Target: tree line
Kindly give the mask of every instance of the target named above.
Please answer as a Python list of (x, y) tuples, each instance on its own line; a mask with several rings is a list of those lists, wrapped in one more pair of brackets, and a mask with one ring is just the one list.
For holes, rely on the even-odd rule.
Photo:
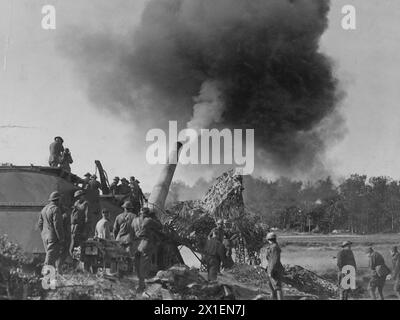
[(270, 227), (303, 232), (318, 232), (327, 233), (337, 230), (341, 230), (361, 234), (387, 232), (400, 232), (400, 182), (384, 176), (368, 178), (364, 175), (354, 174), (335, 185), (330, 177), (320, 181), (306, 183), (283, 178), (273, 181), (250, 177), (245, 177), (244, 184), (245, 190), (244, 195), (246, 208), (260, 216), (261, 220)]

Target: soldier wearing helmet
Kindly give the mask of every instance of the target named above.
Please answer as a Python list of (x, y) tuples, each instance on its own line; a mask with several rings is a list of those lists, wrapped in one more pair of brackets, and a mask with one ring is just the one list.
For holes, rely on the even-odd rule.
[(216, 223), (216, 227), (212, 229), (210, 233), (209, 234), (208, 238), (211, 238), (213, 233), (215, 232), (217, 235), (218, 240), (222, 243), (224, 239), (225, 234), (224, 223), (223, 219), (218, 219)]
[(130, 188), (128, 180), (126, 178), (122, 178), (121, 180), (121, 184), (119, 190), (120, 194), (123, 195), (129, 195), (131, 192), (131, 188)]
[(267, 236), (267, 240), (269, 244), (266, 257), (268, 262), (268, 266), (267, 269), (269, 285), (272, 292), (272, 300), (283, 300), (282, 285), (282, 281), (284, 270), (280, 260), (281, 256), (281, 250), (277, 242), (277, 237), (275, 233), (271, 232)]
[(120, 242), (123, 247), (129, 252), (131, 252), (131, 247), (134, 235), (133, 232), (133, 228), (132, 223), (135, 216), (133, 213), (133, 204), (129, 201), (125, 201), (122, 207), (125, 211), (118, 215), (115, 220), (114, 225), (113, 231), (115, 239)]
[(120, 178), (119, 177), (115, 177), (113, 180), (113, 182), (110, 187), (110, 191), (113, 195), (117, 195), (120, 194), (119, 187)]
[(49, 165), (52, 167), (58, 167), (61, 162), (62, 153), (64, 152), (63, 142), (64, 142), (62, 138), (58, 136), (54, 138), (54, 142), (50, 144), (49, 151), (50, 149)]
[(51, 265), (57, 268), (56, 263), (60, 257), (62, 248), (65, 238), (63, 227), (63, 220), (62, 215), (59, 204), (60, 202), (61, 196), (59, 192), (56, 191), (51, 194), (49, 198), (49, 202), (42, 210), (39, 217), (38, 226), (41, 232), (41, 236), (43, 241), (45, 252), (46, 252), (45, 265)]
[(219, 235), (217, 231), (213, 231), (211, 234), (211, 238), (207, 240), (206, 245), (204, 249), (204, 260), (206, 264), (208, 273), (208, 281), (216, 281), (218, 274), (220, 270), (221, 264), (225, 263), (226, 256), (224, 247), (222, 243), (219, 239)]
[(87, 240), (89, 228), (90, 219), (89, 214), (89, 205), (86, 199), (84, 190), (79, 190), (74, 193), (74, 198), (75, 202), (72, 208), (71, 221), (71, 241), (69, 250), (71, 255), (73, 254), (74, 248), (79, 247), (83, 241)]
[(338, 278), (339, 295), (341, 300), (348, 300), (349, 295), (351, 291), (351, 289), (343, 289), (341, 285), (342, 280), (344, 276), (343, 272), (342, 274), (342, 269), (346, 266), (350, 265), (356, 268), (356, 263), (353, 252), (352, 252), (351, 248), (352, 242), (348, 241), (344, 241), (341, 246), (342, 249), (338, 252), (337, 256)]
[(135, 258), (135, 266), (139, 280), (139, 286), (136, 290), (141, 293), (145, 287), (145, 279), (147, 278), (151, 265), (151, 258), (152, 254), (158, 248), (159, 242), (163, 240), (162, 229), (162, 225), (155, 215), (149, 208), (143, 208), (141, 211), (141, 216), (134, 219), (134, 228), (136, 237), (139, 242)]

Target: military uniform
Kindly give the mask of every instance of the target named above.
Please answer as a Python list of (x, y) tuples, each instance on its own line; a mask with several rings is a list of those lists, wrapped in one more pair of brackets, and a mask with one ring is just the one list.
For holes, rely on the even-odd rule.
[(134, 207), (134, 213), (137, 214), (139, 213), (141, 208), (143, 205), (143, 196), (144, 198), (142, 191), (136, 181), (132, 181), (130, 182), (131, 196), (131, 201)]
[(149, 272), (151, 268), (151, 257), (157, 246), (162, 229), (161, 223), (156, 219), (152, 217), (148, 216), (142, 216), (134, 220), (134, 225), (135, 233), (137, 237), (140, 241), (138, 246), (137, 251), (135, 262), (136, 269), (139, 280), (139, 288), (142, 289), (144, 288), (144, 282), (147, 277)]
[(70, 153), (66, 153), (64, 152), (61, 158), (60, 163), (60, 167), (65, 171), (70, 173), (71, 171), (70, 163), (71, 164), (74, 162)]
[(347, 300), (351, 289), (343, 289), (341, 286), (341, 282), (344, 276), (345, 276), (342, 272), (343, 267), (350, 265), (356, 268), (356, 264), (353, 252), (349, 249), (343, 249), (341, 250), (340, 250), (337, 256), (337, 266), (339, 270), (338, 273), (338, 282), (339, 292), (341, 300)]
[(369, 266), (372, 272), (371, 277), (368, 288), (373, 294), (377, 288), (379, 293), (381, 297), (382, 299), (383, 297), (383, 290), (386, 280), (386, 276), (381, 276), (378, 271), (378, 268), (385, 267), (385, 263), (384, 259), (381, 254), (375, 251), (373, 251), (370, 256), (369, 261)]
[(61, 142), (55, 141), (52, 143), (51, 143), (49, 148), (50, 150), (49, 165), (52, 167), (56, 167), (60, 164), (62, 155), (63, 151), (64, 153), (64, 148)]
[(273, 299), (276, 299), (277, 295), (277, 291), (282, 291), (282, 282), (284, 270), (280, 260), (281, 253), (281, 249), (277, 243), (271, 243), (267, 249), (267, 254), (266, 256), (268, 263), (267, 271), (268, 275), (268, 280), (271, 291), (272, 291)]
[(400, 253), (396, 252), (392, 257), (393, 273), (393, 280), (395, 281), (394, 286), (394, 290), (399, 297), (400, 297)]
[(217, 276), (220, 270), (221, 263), (225, 263), (226, 256), (224, 247), (218, 237), (213, 237), (215, 238), (208, 239), (204, 250), (205, 256), (205, 261), (207, 265), (208, 277), (208, 281), (217, 281)]
[(77, 200), (74, 205), (71, 216), (71, 237), (70, 252), (72, 256), (74, 248), (80, 246), (82, 242), (87, 240), (88, 235), (89, 213), (89, 206), (87, 201)]
[(117, 195), (120, 194), (119, 182), (113, 182), (110, 187), (110, 191), (113, 195)]
[(124, 212), (120, 214), (119, 214), (116, 219), (114, 225), (113, 231), (115, 239), (121, 243), (121, 245), (125, 247), (127, 251), (131, 251), (131, 247), (133, 238), (133, 235), (132, 222), (135, 217), (135, 215), (131, 212)]
[(225, 236), (225, 232), (223, 228), (221, 227), (217, 227), (213, 228), (209, 234), (209, 236), (207, 237), (211, 238), (212, 234), (215, 233), (217, 234), (217, 237), (220, 242), (223, 243)]
[(89, 238), (94, 236), (95, 231), (95, 227), (97, 223), (100, 219), (100, 190), (101, 186), (100, 182), (95, 179), (91, 178), (87, 184), (86, 189), (86, 198), (88, 202), (89, 208), (89, 212), (88, 235)]
[(43, 208), (39, 217), (38, 227), (41, 232), (41, 235), (46, 253), (45, 265), (49, 265), (56, 266), (56, 262), (60, 257), (63, 243), (65, 238), (64, 234), (63, 225), (63, 220), (61, 212), (59, 207), (53, 201)]

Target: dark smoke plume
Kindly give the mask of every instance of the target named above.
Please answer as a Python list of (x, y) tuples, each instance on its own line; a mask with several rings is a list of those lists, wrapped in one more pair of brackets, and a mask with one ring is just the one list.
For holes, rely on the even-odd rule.
[[(140, 25), (132, 34), (121, 35), (101, 33), (83, 36), (76, 48), (64, 48), (78, 61), (81, 72), (89, 78), (89, 95), (96, 104), (116, 110), (132, 110), (134, 118), (149, 119), (147, 126), (167, 126), (167, 119), (220, 127), (255, 129), (259, 160), (285, 172), (309, 170), (318, 164), (327, 144), (327, 139), (331, 138), (343, 121), (335, 110), (340, 96), (337, 89), (337, 81), (333, 75), (331, 61), (319, 51), (319, 41), (327, 26), (329, 0), (150, 0), (145, 8)], [(201, 96), (218, 96), (219, 102), (209, 101), (204, 111), (215, 106), (217, 115), (205, 121), (192, 118), (195, 103), (195, 116), (208, 113), (201, 111)], [(203, 91), (213, 84), (217, 84), (218, 95)]]

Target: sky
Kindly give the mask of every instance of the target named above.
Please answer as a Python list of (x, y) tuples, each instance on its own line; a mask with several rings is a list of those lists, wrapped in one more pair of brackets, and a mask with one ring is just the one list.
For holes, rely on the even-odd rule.
[[(149, 191), (156, 180), (160, 167), (147, 164), (144, 151), (138, 147), (139, 143), (133, 122), (128, 118), (97, 108), (89, 100), (84, 86), (77, 80), (73, 62), (62, 53), (57, 46), (58, 39), (67, 29), (78, 27), (77, 31), (111, 29), (123, 33), (135, 27), (139, 22), (146, 0), (67, 0), (0, 0), (0, 163), (47, 165), (48, 147), (55, 136), (61, 135), (65, 141), (65, 146), (70, 148), (74, 159), (73, 172), (79, 175), (94, 171), (94, 160), (100, 160), (110, 177), (115, 175), (128, 177), (134, 175), (140, 180), (145, 191)], [(329, 27), (321, 41), (320, 50), (332, 58), (341, 87), (346, 93), (340, 107), (346, 122), (347, 131), (344, 138), (328, 149), (325, 161), (336, 179), (354, 173), (373, 175), (387, 175), (400, 180), (400, 169), (398, 163), (400, 156), (400, 89), (400, 56), (396, 53), (400, 50), (399, 31), (400, 2), (396, 0), (333, 0), (331, 7)], [(357, 30), (344, 30), (341, 25), (342, 7), (348, 4), (356, 6)], [(212, 169), (199, 171), (178, 167), (176, 178), (192, 184), (201, 176), (208, 179), (212, 176)], [(42, 5), (54, 5), (56, 9), (56, 30), (45, 30), (41, 29)]]

